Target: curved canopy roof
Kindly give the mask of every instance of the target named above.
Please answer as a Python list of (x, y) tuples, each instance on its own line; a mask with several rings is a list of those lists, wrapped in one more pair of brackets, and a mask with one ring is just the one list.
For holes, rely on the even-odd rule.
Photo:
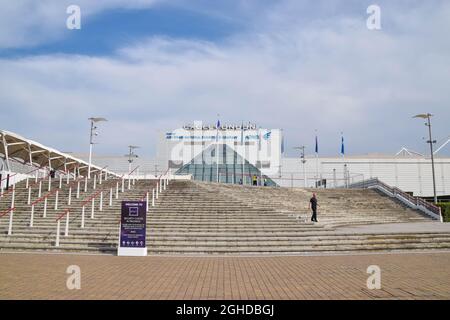
[[(67, 170), (71, 171), (75, 169), (79, 170), (80, 175), (87, 176), (89, 164), (84, 161), (29, 139), (27, 139), (17, 134), (8, 131), (0, 130), (0, 153), (6, 161), (9, 171), (11, 167), (10, 168), (9, 160), (16, 160), (25, 165), (31, 165), (37, 167), (46, 167), (51, 169), (64, 171)], [(117, 175), (114, 173), (94, 165), (91, 165), (91, 173), (94, 172), (105, 171), (113, 175)]]

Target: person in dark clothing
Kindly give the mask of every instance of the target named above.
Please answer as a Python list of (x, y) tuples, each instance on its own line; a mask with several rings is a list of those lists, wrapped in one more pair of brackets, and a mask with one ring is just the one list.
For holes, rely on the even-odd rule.
[(253, 183), (253, 186), (257, 186), (258, 184), (258, 179), (256, 175), (253, 175), (252, 179)]
[(56, 172), (53, 168), (50, 172), (50, 176), (51, 178), (55, 178)]
[(317, 219), (317, 207), (319, 206), (318, 203), (317, 198), (315, 193), (313, 193), (313, 195), (311, 199), (310, 200), (310, 209), (312, 210), (312, 214), (311, 221), (314, 222), (318, 222)]

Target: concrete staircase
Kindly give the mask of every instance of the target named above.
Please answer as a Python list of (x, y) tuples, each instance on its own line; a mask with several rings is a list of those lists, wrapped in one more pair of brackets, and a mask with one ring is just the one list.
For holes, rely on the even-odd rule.
[[(367, 224), (431, 221), (429, 219), (374, 191), (366, 190), (314, 190), (319, 196), (319, 224), (309, 222), (308, 203), (312, 190), (241, 186), (187, 181), (171, 181), (167, 191), (161, 194), (154, 208), (148, 213), (147, 242), (149, 254), (280, 254), (413, 250), (450, 249), (450, 233), (445, 232), (361, 233), (339, 231), (340, 226)], [(48, 210), (47, 218), (42, 218), (42, 208), (37, 208), (34, 228), (29, 228), (29, 206), (22, 204), (14, 215), (13, 235), (7, 237), (8, 217), (0, 218), (0, 250), (34, 250), (115, 253), (118, 241), (120, 209), (120, 200), (139, 200), (147, 190), (151, 190), (157, 181), (143, 180), (137, 182), (131, 189), (119, 194), (119, 200), (114, 200), (112, 206), (108, 207), (109, 197), (105, 197), (103, 212), (96, 210), (94, 219), (90, 219), (90, 205), (86, 210), (86, 225), (84, 229), (80, 229), (81, 199), (73, 200), (71, 207), (70, 230), (68, 238), (61, 234), (61, 246), (55, 249), (56, 217), (61, 211)], [(24, 200), (25, 188), (18, 184), (16, 199)], [(0, 210), (7, 207), (6, 199), (1, 199)]]

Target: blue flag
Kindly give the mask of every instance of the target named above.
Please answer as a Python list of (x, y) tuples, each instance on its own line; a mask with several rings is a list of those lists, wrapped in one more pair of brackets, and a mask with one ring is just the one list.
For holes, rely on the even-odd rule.
[(316, 135), (315, 140), (315, 152), (317, 155), (319, 151), (318, 144), (318, 138)]
[(341, 154), (344, 155), (345, 155), (345, 151), (344, 140), (344, 136), (342, 136), (341, 141)]

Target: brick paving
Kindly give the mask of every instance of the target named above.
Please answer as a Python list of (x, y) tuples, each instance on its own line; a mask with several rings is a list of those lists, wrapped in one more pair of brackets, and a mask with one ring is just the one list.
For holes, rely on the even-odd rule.
[[(0, 299), (173, 299), (177, 300), (204, 299), (403, 299), (450, 299), (450, 251), (440, 253), (415, 253), (359, 255), (258, 257), (175, 257), (161, 256), (137, 258), (127, 257), (77, 255), (0, 253)], [(379, 265), (382, 273), (382, 290), (369, 290), (365, 284), (369, 275), (366, 272), (368, 265)], [(81, 290), (67, 290), (66, 282), (69, 275), (66, 271), (69, 265), (78, 265), (81, 269)]]

